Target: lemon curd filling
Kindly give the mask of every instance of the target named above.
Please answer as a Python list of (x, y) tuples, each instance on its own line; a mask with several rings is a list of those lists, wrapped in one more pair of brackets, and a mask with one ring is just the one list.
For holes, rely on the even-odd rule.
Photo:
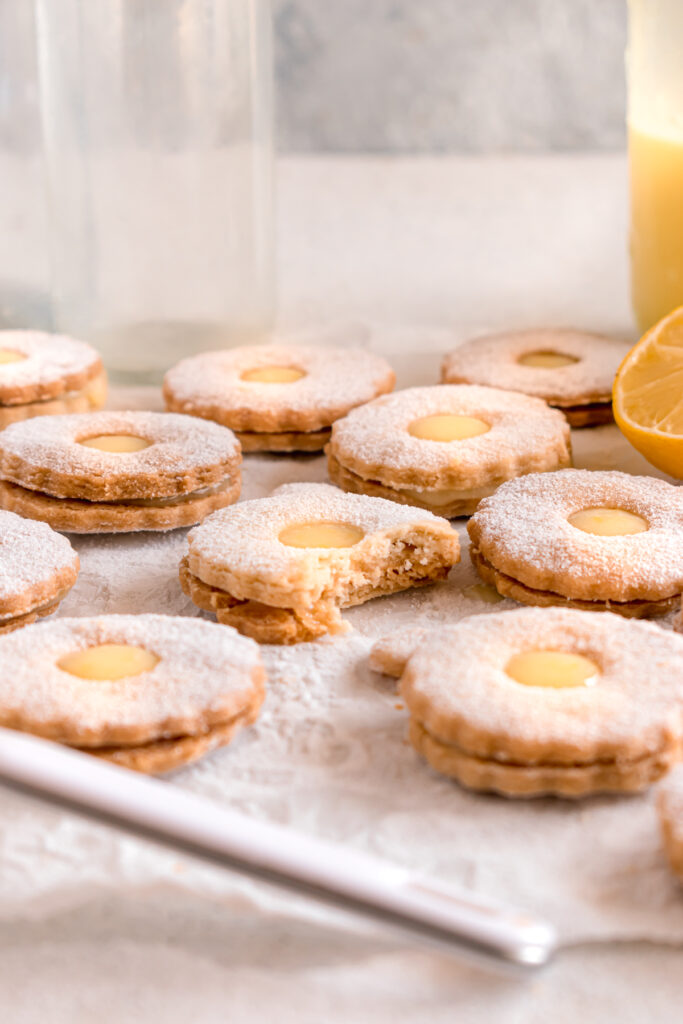
[(498, 593), (494, 587), (484, 583), (473, 584), (465, 588), (464, 593), (467, 597), (489, 604), (495, 604), (504, 600), (503, 596)]
[(279, 535), (280, 542), (288, 546), (300, 548), (343, 548), (352, 547), (363, 538), (364, 532), (356, 526), (341, 523), (329, 522), (316, 522), (291, 525), (283, 529)]
[(477, 436), (487, 432), (491, 429), (489, 424), (478, 418), (464, 415), (445, 414), (422, 417), (409, 425), (408, 431), (414, 438), (442, 442), (448, 442), (456, 440), (463, 440)]
[(568, 517), (568, 521), (572, 526), (585, 532), (601, 536), (613, 536), (637, 534), (649, 530), (649, 525), (646, 520), (635, 514), (619, 508), (597, 507), (580, 510)]
[(138, 436), (132, 435), (122, 435), (112, 434), (110, 435), (100, 435), (85, 439), (78, 442), (83, 446), (111, 453), (130, 453), (139, 451), (151, 446), (152, 442)]
[(297, 381), (305, 376), (305, 372), (294, 367), (274, 366), (266, 366), (244, 371), (241, 375), (242, 380), (248, 382), (273, 383), (289, 383)]
[(540, 350), (527, 353), (519, 357), (518, 362), (521, 365), (538, 368), (560, 368), (577, 363), (579, 359), (573, 356), (562, 353), (549, 350)]
[(518, 654), (512, 657), (505, 667), (506, 674), (519, 683), (528, 686), (559, 688), (593, 685), (599, 674), (599, 668), (594, 662), (580, 655), (551, 650), (541, 651), (536, 650)]
[(18, 351), (7, 349), (0, 349), (0, 365), (13, 363), (27, 359), (26, 355)]
[(64, 671), (79, 678), (89, 680), (115, 680), (138, 675), (151, 670), (160, 662), (159, 657), (142, 647), (127, 644), (105, 643), (83, 650), (76, 651), (66, 655), (57, 662), (58, 667)]

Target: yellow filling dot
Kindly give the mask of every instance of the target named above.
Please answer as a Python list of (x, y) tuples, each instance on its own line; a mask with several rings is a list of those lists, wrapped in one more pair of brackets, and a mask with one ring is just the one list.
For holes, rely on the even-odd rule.
[(424, 417), (417, 420), (410, 424), (408, 431), (414, 438), (443, 442), (468, 439), (487, 432), (491, 429), (489, 424), (478, 418), (462, 415), (443, 414)]
[(639, 516), (622, 509), (597, 507), (582, 510), (569, 516), (568, 521), (572, 526), (585, 532), (601, 536), (629, 535), (644, 532), (650, 528), (646, 520)]
[(293, 367), (275, 366), (266, 366), (244, 371), (241, 375), (241, 379), (248, 382), (277, 383), (288, 383), (297, 381), (305, 376), (304, 372)]
[(531, 651), (513, 656), (505, 667), (506, 674), (519, 683), (529, 686), (537, 686), (557, 688), (583, 686), (591, 685), (599, 674), (599, 668), (594, 662), (580, 655), (549, 650), (547, 651)]
[(486, 603), (493, 604), (501, 602), (503, 598), (494, 587), (484, 583), (473, 584), (465, 588), (464, 592), (466, 596)]
[(558, 352), (549, 351), (536, 351), (524, 354), (518, 359), (518, 363), (525, 366), (540, 368), (558, 368), (577, 363), (579, 359), (575, 357)]
[(363, 538), (364, 532), (356, 526), (341, 523), (327, 522), (297, 524), (286, 527), (279, 535), (279, 540), (285, 545), (300, 548), (344, 548), (353, 546)]
[(128, 453), (140, 451), (150, 446), (152, 442), (134, 435), (113, 435), (100, 435), (85, 439), (79, 442), (81, 445), (106, 452), (115, 453)]
[(13, 363), (27, 359), (26, 355), (18, 351), (7, 349), (0, 349), (0, 365)]
[(60, 659), (57, 664), (60, 669), (81, 679), (94, 680), (116, 680), (126, 677), (135, 676), (153, 669), (159, 662), (159, 657), (142, 647), (125, 644), (106, 643), (83, 650), (73, 652)]

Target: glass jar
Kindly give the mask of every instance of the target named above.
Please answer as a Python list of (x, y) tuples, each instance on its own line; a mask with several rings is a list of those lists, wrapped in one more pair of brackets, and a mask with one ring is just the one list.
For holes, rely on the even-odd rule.
[(49, 329), (51, 322), (49, 283), (50, 278), (46, 249), (47, 232), (41, 134), (37, 86), (34, 10), (32, 4), (0, 0), (0, 239), (0, 328), (31, 327)]
[(273, 303), (271, 11), (266, 0), (35, 0), (39, 83), (48, 198), (55, 329), (92, 341), (116, 380), (157, 381), (166, 368), (186, 354), (245, 341), (269, 325)]
[(683, 0), (629, 0), (629, 44), (627, 58), (629, 93), (628, 116), (631, 212), (631, 274), (634, 311), (640, 328), (645, 331), (674, 308), (683, 304)]

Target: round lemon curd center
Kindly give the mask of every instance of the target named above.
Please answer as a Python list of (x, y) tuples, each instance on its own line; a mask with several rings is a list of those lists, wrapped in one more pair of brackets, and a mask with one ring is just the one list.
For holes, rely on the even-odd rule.
[(579, 358), (562, 353), (550, 350), (540, 350), (523, 354), (518, 360), (519, 365), (540, 368), (559, 368), (574, 364), (579, 362)]
[(0, 348), (0, 365), (5, 364), (9, 364), (24, 360), (28, 357), (23, 353), (13, 350)]
[(83, 650), (75, 651), (62, 657), (57, 663), (58, 667), (64, 671), (79, 678), (88, 680), (109, 681), (138, 675), (151, 670), (159, 663), (159, 657), (143, 647), (133, 645), (114, 643), (105, 643)]
[(139, 451), (151, 446), (152, 442), (136, 435), (112, 434), (110, 435), (100, 435), (85, 439), (78, 442), (83, 446), (111, 453), (129, 453)]
[(352, 547), (364, 537), (364, 531), (356, 526), (334, 522), (314, 522), (308, 523), (294, 524), (283, 529), (279, 535), (280, 542), (288, 546), (300, 548), (343, 548)]
[(456, 440), (463, 440), (477, 436), (487, 432), (491, 429), (489, 424), (478, 418), (464, 415), (445, 414), (422, 417), (410, 424), (408, 431), (414, 438), (442, 442), (448, 442)]
[(645, 519), (635, 514), (619, 508), (597, 507), (580, 510), (568, 517), (568, 521), (572, 526), (585, 532), (601, 536), (608, 536), (629, 535), (644, 532), (649, 529), (649, 524)]
[(519, 683), (528, 686), (559, 688), (593, 685), (599, 674), (599, 668), (593, 661), (580, 655), (550, 650), (542, 651), (538, 650), (518, 654), (512, 657), (505, 667), (506, 674)]
[(305, 375), (304, 371), (293, 367), (277, 366), (265, 366), (244, 371), (241, 375), (241, 379), (247, 382), (274, 383), (292, 383), (304, 377)]

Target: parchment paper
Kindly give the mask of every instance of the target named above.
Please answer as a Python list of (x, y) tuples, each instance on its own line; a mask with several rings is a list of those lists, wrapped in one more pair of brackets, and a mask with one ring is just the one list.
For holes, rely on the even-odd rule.
[[(269, 677), (268, 694), (260, 720), (228, 747), (168, 780), (259, 818), (270, 820), (377, 854), (550, 917), (568, 942), (647, 939), (675, 944), (683, 940), (683, 901), (662, 855), (652, 793), (635, 797), (602, 797), (574, 803), (552, 799), (520, 801), (471, 794), (432, 772), (405, 743), (406, 715), (392, 682), (371, 672), (365, 662), (373, 639), (403, 625), (434, 624), (492, 610), (466, 589), (477, 580), (466, 553), (446, 584), (373, 602), (345, 613), (354, 630), (344, 636), (289, 648), (263, 647)], [(110, 926), (149, 905), (168, 907), (169, 929), (197, 919), (197, 899), (211, 901), (205, 909), (216, 929), (216, 902), (248, 923), (249, 940), (259, 951), (281, 921), (314, 923), (320, 931), (320, 948), (333, 958), (340, 937), (337, 914), (170, 854), (69, 816), (0, 792), (0, 923), (46, 920), (69, 913), (110, 915)], [(59, 610), (60, 615), (126, 612), (198, 613), (178, 586), (177, 565), (185, 546), (184, 530), (165, 534), (73, 539), (83, 562), (78, 582)], [(264, 496), (286, 481), (327, 479), (323, 457), (246, 456), (243, 498)], [(631, 472), (652, 472), (612, 426), (574, 433), (575, 465), (591, 468), (621, 468)], [(151, 388), (114, 393), (114, 406), (159, 406), (158, 393)], [(380, 951), (388, 940), (374, 936), (356, 940), (356, 950)]]

